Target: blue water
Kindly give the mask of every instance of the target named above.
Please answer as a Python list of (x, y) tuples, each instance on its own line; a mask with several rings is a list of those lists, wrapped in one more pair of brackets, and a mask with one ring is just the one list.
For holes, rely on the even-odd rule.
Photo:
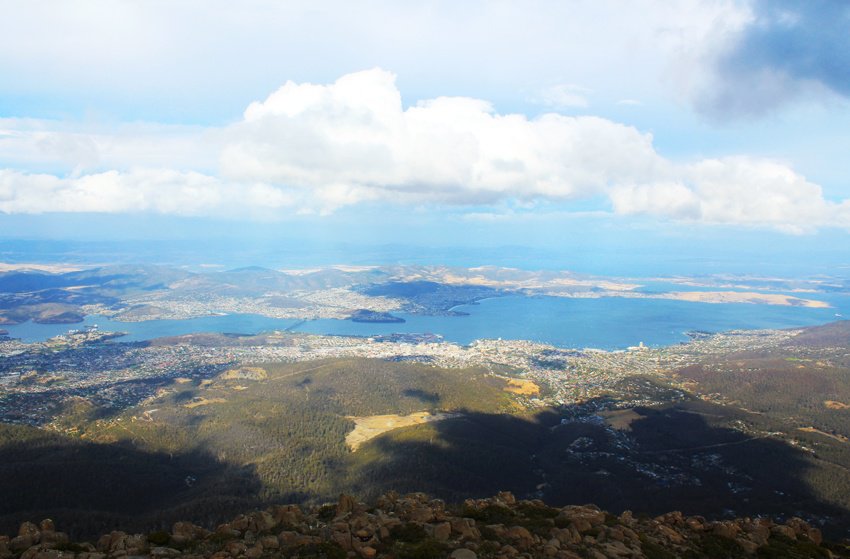
[[(251, 334), (265, 331), (290, 329), (308, 333), (364, 336), (395, 333), (437, 333), (447, 340), (463, 344), (482, 338), (524, 339), (570, 348), (620, 349), (643, 342), (651, 346), (669, 345), (687, 340), (684, 332), (694, 329), (715, 332), (735, 329), (788, 328), (821, 324), (850, 316), (850, 296), (818, 293), (816, 298), (829, 302), (834, 308), (823, 309), (747, 304), (714, 304), (661, 300), (612, 298), (578, 299), (547, 297), (499, 297), (456, 308), (470, 316), (422, 316), (399, 314), (408, 322), (391, 324), (363, 323), (327, 319), (304, 322), (241, 314), (181, 320), (161, 320), (133, 323), (116, 322), (97, 316), (86, 317), (85, 325), (96, 324), (103, 330), (129, 332), (119, 341), (137, 341), (196, 332), (217, 332)], [(83, 325), (43, 325), (26, 323), (15, 326), (3, 326), (13, 336), (28, 341), (42, 340)]]
[(41, 341), (53, 336), (66, 333), (70, 329), (81, 329), (86, 326), (97, 325), (101, 331), (126, 332), (126, 336), (119, 337), (116, 341), (143, 341), (159, 337), (174, 336), (202, 332), (249, 334), (274, 330), (284, 330), (302, 321), (290, 319), (276, 319), (250, 314), (231, 314), (233, 315), (212, 316), (181, 320), (154, 320), (142, 322), (125, 322), (113, 321), (101, 316), (87, 316), (83, 323), (71, 324), (38, 324), (31, 322), (15, 325), (0, 326), (0, 328), (8, 330), (11, 337), (19, 338), (26, 342)]

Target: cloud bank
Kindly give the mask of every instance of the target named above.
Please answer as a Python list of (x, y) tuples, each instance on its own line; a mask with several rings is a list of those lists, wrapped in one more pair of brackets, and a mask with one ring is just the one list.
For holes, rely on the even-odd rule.
[(126, 172), (110, 171), (71, 178), (61, 178), (48, 174), (33, 174), (6, 169), (0, 171), (0, 211), (7, 213), (29, 213), (68, 212), (115, 213), (150, 212), (183, 216), (247, 216), (268, 217), (270, 211), (291, 206), (294, 201), (291, 195), (280, 189), (265, 184), (230, 184), (200, 173), (155, 169), (139, 169)]
[(825, 199), (820, 186), (810, 182), (784, 165), (775, 162), (744, 157), (705, 160), (678, 168), (679, 181), (614, 187), (609, 193), (615, 212), (622, 214), (638, 214), (714, 224), (742, 225), (775, 229), (796, 234), (813, 232), (822, 227), (850, 228), (850, 200), (832, 202)]
[(596, 117), (568, 117), (549, 113), (532, 120), (518, 114), (499, 115), (487, 101), (459, 97), (424, 100), (405, 110), (393, 74), (377, 69), (346, 75), (328, 86), (289, 82), (262, 102), (252, 103), (245, 112), (244, 121), (230, 129), (231, 141), (222, 152), (222, 171), (229, 179), (261, 181), (314, 191), (332, 203), (328, 190), (333, 189), (341, 204), (362, 199), (385, 199), (416, 203), (489, 204), (506, 198), (568, 200), (604, 192), (606, 186), (634, 180), (644, 182), (664, 172), (668, 164), (652, 150), (652, 137), (629, 127)]
[[(825, 227), (850, 228), (850, 201), (825, 200), (821, 188), (780, 162), (742, 156), (678, 163), (656, 153), (651, 135), (611, 120), (589, 116), (499, 114), (488, 101), (462, 97), (440, 97), (404, 106), (393, 74), (378, 68), (346, 75), (327, 85), (288, 82), (264, 100), (249, 104), (240, 122), (198, 134), (198, 145), (211, 152), (207, 157), (193, 152), (189, 160), (219, 159), (218, 171), (185, 170), (186, 161), (172, 148), (192, 142), (164, 138), (160, 151), (148, 140), (145, 158), (158, 164), (154, 169), (128, 165), (122, 143), (139, 140), (114, 138), (88, 142), (77, 133), (74, 137), (88, 160), (115, 167), (93, 171), (78, 166), (69, 177), (0, 170), (0, 211), (9, 213), (68, 212), (151, 212), (182, 215), (282, 216), (297, 212), (330, 213), (341, 207), (367, 202), (395, 205), (479, 207), (512, 201), (532, 205), (540, 201), (568, 206), (575, 201), (602, 199), (614, 213), (685, 221), (763, 227), (798, 233)], [(40, 142), (33, 142), (30, 135), (4, 137), (22, 153), (30, 146), (51, 145), (50, 134), (40, 131)]]
[(732, 39), (728, 47), (715, 54), (710, 81), (697, 97), (697, 107), (712, 115), (724, 118), (740, 116), (760, 116), (809, 93), (821, 98), (826, 92), (846, 98), (850, 96), (850, 3), (831, 0), (811, 0), (803, 2), (788, 0), (757, 0), (752, 4), (749, 20)]

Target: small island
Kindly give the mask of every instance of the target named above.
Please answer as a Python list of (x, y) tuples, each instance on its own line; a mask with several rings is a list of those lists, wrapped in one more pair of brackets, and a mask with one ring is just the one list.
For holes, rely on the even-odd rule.
[(402, 323), (406, 322), (404, 318), (397, 317), (389, 313), (385, 312), (374, 311), (366, 309), (358, 309), (351, 314), (349, 318), (352, 322), (369, 323)]

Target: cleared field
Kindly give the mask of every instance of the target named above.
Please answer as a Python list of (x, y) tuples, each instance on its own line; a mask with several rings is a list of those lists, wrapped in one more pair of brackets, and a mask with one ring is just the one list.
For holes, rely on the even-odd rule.
[(355, 423), (355, 428), (346, 437), (346, 445), (354, 452), (364, 443), (382, 434), (392, 430), (413, 425), (437, 421), (459, 416), (461, 414), (445, 413), (430, 414), (430, 412), (424, 411), (410, 414), (405, 416), (393, 414), (362, 417), (347, 417)]
[(535, 383), (531, 381), (518, 379), (509, 379), (504, 390), (514, 394), (526, 396), (535, 396), (540, 394), (540, 387)]
[(223, 380), (254, 380), (256, 381), (268, 379), (268, 374), (265, 369), (258, 367), (243, 366), (235, 369), (228, 370), (221, 374), (220, 378)]
[(194, 399), (190, 402), (184, 405), (185, 408), (191, 409), (212, 404), (218, 404), (225, 403), (228, 401), (223, 398), (214, 398), (208, 399), (201, 397), (199, 397)]
[(832, 439), (844, 443), (850, 442), (847, 437), (837, 434), (832, 434), (821, 430), (814, 427), (802, 427), (797, 429), (802, 432), (811, 433), (815, 433)]
[(828, 409), (832, 409), (841, 410), (850, 409), (850, 405), (837, 401), (827, 400), (823, 403)]
[(615, 410), (600, 412), (599, 415), (604, 418), (605, 422), (610, 426), (615, 429), (623, 431), (631, 431), (633, 422), (641, 419), (644, 417), (631, 408), (626, 409)]

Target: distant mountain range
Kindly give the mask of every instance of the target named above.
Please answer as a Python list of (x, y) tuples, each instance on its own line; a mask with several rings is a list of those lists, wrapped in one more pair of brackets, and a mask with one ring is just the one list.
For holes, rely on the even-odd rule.
[(808, 282), (752, 278), (730, 283), (730, 278), (672, 278), (665, 289), (645, 290), (639, 280), (584, 276), (567, 272), (533, 271), (494, 267), (458, 268), (435, 266), (336, 267), (282, 271), (249, 266), (227, 271), (200, 272), (161, 266), (131, 266), (123, 265), (54, 273), (42, 270), (10, 270), (0, 273), (0, 324), (16, 324), (30, 320), (41, 323), (79, 323), (86, 314), (98, 314), (120, 320), (130, 321), (192, 317), (223, 313), (249, 312), (279, 318), (349, 318), (357, 311), (381, 313), (400, 311), (416, 314), (453, 314), (453, 307), (487, 298), (512, 294), (569, 297), (618, 297), (668, 299), (714, 303), (747, 303), (817, 307), (829, 306), (816, 295), (844, 288), (837, 284), (815, 279)]

